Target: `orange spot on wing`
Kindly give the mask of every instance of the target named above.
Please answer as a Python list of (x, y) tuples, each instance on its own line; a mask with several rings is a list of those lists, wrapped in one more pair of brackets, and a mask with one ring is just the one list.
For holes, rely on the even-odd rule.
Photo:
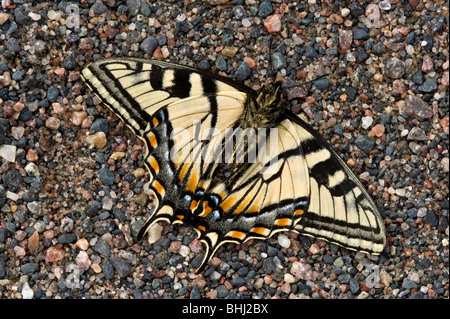
[(232, 231), (227, 234), (228, 236), (236, 239), (241, 240), (244, 238), (245, 238), (246, 234), (244, 232), (238, 231)]
[(299, 209), (295, 211), (295, 216), (299, 216), (303, 214), (305, 212), (301, 209)]
[(202, 232), (205, 232), (206, 230), (206, 228), (204, 226), (200, 225), (196, 227), (198, 228), (197, 229)]
[(191, 203), (190, 209), (192, 213), (197, 207), (198, 205), (198, 202), (195, 200), (194, 199)]
[(251, 229), (251, 232), (264, 236), (268, 236), (266, 235), (268, 234), (270, 230), (268, 228), (262, 227), (255, 227)]
[(150, 161), (150, 165), (155, 172), (156, 173), (160, 172), (159, 171), (159, 164), (155, 157), (151, 156), (150, 155), (149, 163)]
[(154, 127), (158, 126), (159, 124), (159, 120), (157, 118), (153, 118), (152, 122)]
[(203, 204), (203, 212), (202, 212), (198, 215), (201, 217), (206, 217), (212, 210), (213, 209), (209, 206), (208, 201), (205, 201)]
[(152, 147), (155, 148), (157, 147), (157, 141), (156, 137), (154, 133), (150, 132), (149, 136), (148, 137), (149, 142)]
[(281, 227), (290, 225), (291, 221), (291, 219), (287, 218), (280, 218), (275, 221), (275, 225), (279, 226)]
[(163, 186), (162, 186), (158, 180), (156, 180), (153, 182), (153, 186), (158, 194), (162, 197), (164, 197), (164, 194), (165, 190)]

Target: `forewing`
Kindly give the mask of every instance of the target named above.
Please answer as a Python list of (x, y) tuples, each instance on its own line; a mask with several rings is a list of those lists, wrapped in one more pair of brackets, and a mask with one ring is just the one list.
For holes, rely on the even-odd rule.
[[(184, 221), (189, 216), (193, 196), (201, 189), (208, 187), (213, 173), (217, 165), (214, 161), (220, 156), (216, 150), (221, 144), (216, 142), (221, 140), (226, 128), (233, 125), (242, 114), (248, 92), (243, 92), (240, 86), (224, 78), (190, 68), (169, 63), (130, 58), (100, 60), (89, 65), (81, 71), (83, 78), (96, 95), (116, 114), (144, 141), (147, 147), (145, 162), (151, 174), (150, 188), (158, 200), (155, 210), (142, 229), (138, 237), (141, 238), (153, 223), (159, 220), (165, 220), (172, 223)], [(206, 157), (203, 152), (208, 148), (216, 157)]]

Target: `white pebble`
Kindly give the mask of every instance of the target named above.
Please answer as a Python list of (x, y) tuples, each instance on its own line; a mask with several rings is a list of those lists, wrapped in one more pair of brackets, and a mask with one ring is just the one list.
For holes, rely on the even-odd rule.
[(185, 257), (189, 256), (190, 252), (190, 248), (188, 246), (182, 245), (181, 246), (179, 250), (180, 255), (184, 257)]
[(284, 234), (280, 234), (278, 237), (278, 242), (281, 247), (285, 248), (289, 248), (291, 243), (289, 238), (285, 235)]
[(21, 197), (17, 194), (13, 192), (9, 191), (7, 191), (6, 194), (6, 198), (11, 200), (15, 202), (16, 201)]
[(24, 169), (30, 177), (31, 176), (35, 177), (36, 176), (40, 176), (39, 169), (37, 165), (31, 162), (24, 167)]
[(16, 151), (17, 147), (14, 145), (10, 145), (2, 144), (4, 145), (0, 145), (0, 157), (1, 157), (7, 161), (10, 162), (15, 162), (16, 155)]
[(102, 209), (109, 211), (110, 210), (113, 208), (113, 202), (111, 198), (109, 197), (104, 197), (102, 200)]
[(384, 0), (379, 3), (379, 6), (382, 11), (383, 10), (390, 10), (391, 8), (391, 4), (390, 0)]
[(418, 209), (417, 217), (421, 218), (425, 217), (425, 216), (427, 213), (427, 209), (426, 207), (422, 207)]
[(408, 44), (405, 49), (408, 54), (412, 56), (414, 53), (414, 46), (413, 46), (410, 44)]
[(245, 17), (242, 21), (242, 25), (245, 27), (250, 27), (252, 23), (250, 19), (246, 18)]
[(373, 118), (370, 116), (364, 116), (366, 117), (362, 117), (362, 128), (366, 129), (370, 127), (371, 126), (373, 122)]
[(353, 53), (351, 52), (349, 52), (346, 56), (346, 58), (348, 62), (352, 62), (356, 61), (356, 59)]
[(284, 276), (284, 280), (285, 282), (291, 284), (289, 283), (294, 283), (296, 281), (294, 276), (293, 275), (289, 273), (285, 273)]
[(22, 291), (21, 291), (23, 300), (24, 299), (32, 299), (34, 296), (34, 292), (29, 285), (28, 282), (25, 282), (22, 287)]
[(396, 189), (396, 195), (404, 197), (405, 195), (406, 197), (406, 190), (404, 188), (403, 188)]
[(350, 14), (350, 10), (347, 8), (343, 8), (341, 11), (341, 16), (344, 17), (348, 16)]
[(34, 21), (38, 21), (42, 18), (41, 17), (39, 14), (32, 12), (31, 12), (27, 15)]
[(148, 232), (148, 243), (151, 244), (155, 243), (156, 242), (160, 239), (163, 228), (162, 226), (157, 223), (156, 223), (152, 225)]
[(424, 286), (423, 285), (420, 289), (421, 292), (425, 294), (427, 294), (428, 290), (428, 287)]
[(50, 10), (47, 14), (48, 19), (53, 20), (60, 20), (61, 16), (61, 14), (53, 10)]

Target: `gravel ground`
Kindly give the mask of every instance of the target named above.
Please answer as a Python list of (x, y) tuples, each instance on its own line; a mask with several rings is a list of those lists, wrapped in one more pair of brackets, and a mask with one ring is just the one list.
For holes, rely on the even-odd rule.
[[(46, 2), (1, 0), (0, 17), (0, 299), (121, 298), (231, 298), (418, 299), (449, 299), (449, 233), (448, 218), (449, 124), (448, 90), (449, 86), (448, 5), (446, 1), (412, 0), (354, 1), (270, 1), (266, 0), (198, 1), (95, 0)], [(280, 79), (283, 83), (287, 107), (304, 118), (332, 144), (367, 187), (380, 209), (386, 225), (388, 243), (384, 253), (377, 257), (352, 252), (326, 242), (289, 233), (264, 241), (254, 240), (241, 245), (228, 244), (221, 247), (203, 273), (194, 274), (204, 252), (192, 228), (162, 224), (152, 237), (155, 243), (136, 243), (135, 236), (153, 208), (153, 200), (143, 192), (149, 175), (143, 168), (142, 143), (86, 89), (80, 78), (81, 67), (99, 57), (134, 56), (172, 61), (234, 78), (255, 89)]]

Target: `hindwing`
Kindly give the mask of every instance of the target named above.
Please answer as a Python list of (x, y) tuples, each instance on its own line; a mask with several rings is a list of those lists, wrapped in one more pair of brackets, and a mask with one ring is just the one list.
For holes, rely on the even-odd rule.
[(201, 239), (208, 248), (205, 261), (225, 242), (241, 243), (250, 238), (267, 238), (280, 231), (291, 230), (304, 235), (320, 238), (350, 249), (376, 254), (380, 253), (385, 245), (385, 236), (383, 223), (375, 205), (362, 185), (347, 166), (323, 139), (296, 115), (286, 112), (283, 120), (277, 128), (277, 134), (266, 138), (266, 147), (271, 143), (270, 139), (276, 138), (278, 147), (275, 157), (270, 157), (263, 161), (245, 165), (245, 169), (239, 170), (224, 182), (217, 185), (207, 193), (194, 214), (197, 218), (197, 230)]

